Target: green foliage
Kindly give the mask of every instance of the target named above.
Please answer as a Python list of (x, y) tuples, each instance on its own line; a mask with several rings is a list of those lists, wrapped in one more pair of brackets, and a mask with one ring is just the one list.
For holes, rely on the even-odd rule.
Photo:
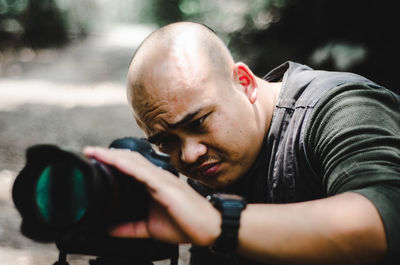
[[(396, 88), (400, 86), (400, 82), (392, 77), (397, 69), (394, 58), (400, 57), (398, 51), (399, 41), (396, 35), (396, 1), (346, 0), (251, 0), (247, 1), (239, 0), (174, 0), (175, 6), (171, 6), (171, 2), (158, 0), (158, 12), (155, 16), (160, 25), (181, 20), (187, 20), (203, 23), (214, 29), (224, 40), (237, 60), (246, 61), (257, 75), (263, 75), (276, 66), (288, 60), (296, 61), (320, 69), (354, 72), (365, 76), (385, 86)], [(163, 14), (162, 19), (158, 19), (158, 14)]]
[(270, 22), (275, 19), (269, 11), (272, 6), (282, 6), (288, 0), (254, 0), (250, 1), (234, 0), (180, 0), (168, 1), (156, 0), (157, 4), (156, 20), (160, 26), (166, 24), (182, 20), (192, 21), (206, 24), (211, 27), (217, 32), (225, 37), (235, 32), (240, 31), (249, 23), (257, 29), (263, 29), (267, 27)]
[(233, 53), (235, 59), (245, 61), (257, 75), (262, 75), (287, 59), (310, 65), (314, 68), (356, 72), (387, 86), (399, 86), (400, 82), (391, 78), (396, 69), (395, 61), (387, 58), (398, 58), (398, 41), (395, 33), (397, 22), (395, 1), (382, 2), (369, 0), (255, 0), (139, 0), (0, 0), (0, 49), (5, 42), (14, 45), (22, 43), (35, 47), (65, 43), (72, 36), (82, 36), (92, 29), (93, 24), (101, 26), (104, 22), (149, 23), (161, 26), (170, 23), (184, 20), (202, 23), (215, 30), (222, 38)]
[(47, 47), (61, 45), (67, 43), (69, 38), (69, 32), (70, 18), (67, 10), (61, 10), (59, 7), (59, 1), (55, 0), (0, 0), (0, 49), (17, 48), (27, 46), (35, 48)]
[(155, 14), (155, 21), (161, 26), (170, 23), (183, 20), (196, 22), (205, 24), (213, 29), (230, 47), (234, 57), (243, 58), (241, 48), (230, 44), (232, 38), (241, 32), (257, 31), (258, 32), (265, 31), (272, 24), (277, 22), (281, 16), (278, 10), (286, 5), (289, 0), (253, 0), (249, 1), (237, 0), (180, 0), (169, 1), (155, 0), (159, 4), (155, 6), (159, 10)]
[(28, 0), (0, 0), (0, 15), (8, 14), (11, 15), (15, 15), (21, 13), (28, 5)]

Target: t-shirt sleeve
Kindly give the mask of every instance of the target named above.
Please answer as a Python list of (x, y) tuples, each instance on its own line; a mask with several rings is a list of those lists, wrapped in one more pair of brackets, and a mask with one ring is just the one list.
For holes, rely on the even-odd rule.
[(375, 87), (358, 84), (350, 84), (337, 87), (324, 96), (316, 106), (310, 118), (305, 136), (305, 143), (310, 163), (318, 176), (322, 176), (322, 182), (329, 196), (349, 191), (357, 192), (365, 196), (376, 206), (384, 223), (389, 250), (388, 260), (400, 260), (400, 123), (400, 99), (398, 95), (381, 87)]

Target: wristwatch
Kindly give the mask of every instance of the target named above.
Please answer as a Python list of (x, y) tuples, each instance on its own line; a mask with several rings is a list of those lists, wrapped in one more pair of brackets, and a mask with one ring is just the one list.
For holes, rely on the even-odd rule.
[(210, 246), (211, 250), (218, 253), (229, 253), (233, 251), (237, 247), (238, 241), (238, 233), (240, 225), (240, 220), (241, 212), (245, 209), (247, 204), (246, 200), (242, 197), (237, 195), (220, 193), (215, 193), (206, 197), (221, 214), (222, 218), (221, 233), (214, 243), (214, 244)]

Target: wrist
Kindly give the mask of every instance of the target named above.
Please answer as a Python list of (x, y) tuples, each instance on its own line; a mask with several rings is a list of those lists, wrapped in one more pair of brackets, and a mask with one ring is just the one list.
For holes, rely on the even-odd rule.
[(213, 209), (213, 218), (214, 222), (211, 223), (213, 223), (210, 232), (211, 230), (210, 237), (210, 241), (205, 245), (209, 246), (213, 245), (221, 234), (222, 230), (221, 225), (222, 227), (222, 216), (220, 212), (213, 206), (211, 204), (211, 206)]
[(199, 225), (195, 230), (193, 230), (194, 234), (191, 237), (190, 243), (194, 244), (194, 245), (206, 247), (212, 245), (221, 233), (221, 228), (222, 218), (220, 213), (207, 199), (205, 204), (196, 211), (202, 213), (198, 217), (199, 219), (197, 220)]
[(247, 204), (244, 198), (236, 195), (228, 194), (213, 194), (213, 195), (206, 197), (220, 213), (220, 227), (218, 236), (214, 240), (210, 247), (212, 251), (222, 253), (228, 253), (233, 252), (236, 248), (238, 244), (238, 237), (239, 233), (241, 212), (245, 209)]

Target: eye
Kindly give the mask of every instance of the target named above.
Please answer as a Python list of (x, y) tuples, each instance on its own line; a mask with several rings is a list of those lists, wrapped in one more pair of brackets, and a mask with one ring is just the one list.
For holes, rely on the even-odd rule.
[(209, 114), (206, 114), (200, 118), (191, 122), (188, 126), (191, 131), (202, 132), (200, 131), (204, 130), (204, 125), (205, 121)]
[(172, 148), (176, 148), (178, 144), (178, 137), (173, 135), (166, 135), (158, 140), (155, 144), (156, 144), (160, 151), (167, 153), (171, 152), (174, 149)]
[(201, 118), (196, 120), (191, 123), (191, 126), (195, 128), (201, 127), (205, 119), (205, 116), (201, 117)]

